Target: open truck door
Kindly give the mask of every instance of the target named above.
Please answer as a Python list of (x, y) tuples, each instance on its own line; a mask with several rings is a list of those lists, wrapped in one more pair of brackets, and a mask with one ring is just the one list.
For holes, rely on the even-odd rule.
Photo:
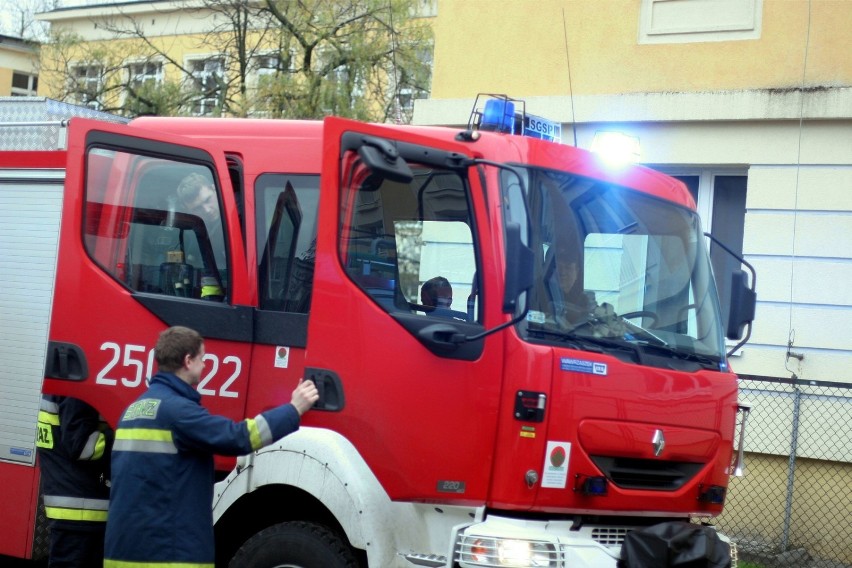
[(184, 325), (198, 330), (206, 339), (206, 370), (198, 389), (210, 411), (240, 420), (243, 415), (252, 338), (252, 317), (238, 210), (223, 153), (213, 144), (121, 125), (74, 118), (69, 125), (65, 193), (50, 340), (47, 356), (45, 391), (82, 398), (98, 409), (114, 425), (121, 411), (146, 388), (147, 379), (156, 372), (153, 349), (159, 332), (171, 325)]
[[(320, 215), (314, 288), (308, 331), (305, 378), (316, 381), (321, 393), (318, 409), (305, 416), (305, 425), (329, 426), (352, 443), (392, 500), (432, 501), (483, 504), (487, 495), (501, 378), (502, 345), (496, 336), (470, 340), (499, 318), (497, 267), (485, 259), (493, 259), (499, 244), (491, 229), (479, 176), (468, 166), (470, 149), (447, 138), (446, 142), (395, 129), (334, 118), (325, 119)], [(441, 287), (440, 301), (431, 302), (428, 287)], [(483, 298), (493, 299), (496, 312), (487, 311)]]

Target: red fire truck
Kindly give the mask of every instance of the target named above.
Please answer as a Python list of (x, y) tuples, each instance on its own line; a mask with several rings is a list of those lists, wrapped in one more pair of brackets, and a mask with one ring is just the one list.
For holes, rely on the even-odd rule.
[[(637, 165), (613, 168), (583, 149), (501, 131), (534, 122), (511, 111), (507, 120), (476, 111), (470, 129), (373, 125), (333, 117), (320, 122), (235, 119), (149, 118), (123, 121), (46, 99), (0, 100), (0, 453), (1, 555), (38, 557), (38, 473), (33, 436), (41, 392), (70, 395), (90, 402), (112, 425), (154, 372), (153, 346), (160, 330), (178, 324), (196, 328), (206, 339), (206, 373), (198, 387), (209, 410), (239, 420), (286, 401), (300, 377), (315, 381), (322, 396), (297, 433), (248, 457), (218, 460), (214, 507), (218, 561), (224, 566), (524, 566), (615, 566), (627, 532), (672, 519), (713, 516), (722, 511), (729, 477), (739, 465), (734, 447), (743, 419), (723, 337), (740, 338), (753, 317), (754, 295), (743, 272), (714, 275), (732, 300), (724, 318), (693, 198), (679, 181)], [(176, 189), (188, 175), (202, 176), (215, 190), (214, 208), (193, 209)], [(422, 288), (430, 282), (452, 291), (436, 306)], [(212, 277), (222, 289), (215, 302), (200, 296)]]

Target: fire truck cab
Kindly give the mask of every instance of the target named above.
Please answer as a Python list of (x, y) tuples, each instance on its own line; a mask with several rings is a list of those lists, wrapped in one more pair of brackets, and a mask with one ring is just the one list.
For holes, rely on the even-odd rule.
[[(93, 405), (112, 425), (154, 372), (153, 344), (165, 326), (189, 325), (206, 337), (206, 372), (198, 388), (209, 410), (239, 420), (286, 401), (300, 377), (315, 381), (322, 396), (297, 433), (247, 457), (216, 460), (219, 477), (213, 505), (219, 564), (237, 566), (615, 566), (626, 533), (661, 521), (719, 514), (729, 477), (734, 471), (738, 414), (736, 377), (728, 366), (724, 336), (738, 337), (753, 316), (754, 292), (738, 281), (732, 292), (735, 305), (724, 319), (693, 199), (680, 182), (641, 166), (613, 168), (586, 151), (551, 141), (504, 133), (484, 115), (468, 129), (373, 125), (333, 117), (320, 122), (225, 119), (144, 118), (125, 123), (91, 115), (64, 119), (50, 148), (0, 150), (0, 286), (17, 294), (2, 300), (0, 384), (16, 408), (3, 427), (0, 502), (14, 530), (0, 538), (0, 554), (34, 556), (38, 471), (32, 442), (41, 392), (79, 397)], [(422, 287), (438, 276), (452, 291), (441, 306), (427, 303)], [(203, 196), (180, 189), (188, 179), (205, 188)]]

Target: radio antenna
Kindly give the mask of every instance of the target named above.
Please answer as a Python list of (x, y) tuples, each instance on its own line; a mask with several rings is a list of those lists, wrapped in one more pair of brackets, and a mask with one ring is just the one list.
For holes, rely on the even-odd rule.
[(565, 13), (565, 9), (563, 6), (562, 10), (563, 28), (566, 56), (566, 60), (568, 71), (569, 98), (571, 106), (571, 123), (573, 136), (574, 146), (577, 147), (577, 141), (576, 118), (574, 107), (573, 92), (569, 51), (568, 45), (567, 28)]

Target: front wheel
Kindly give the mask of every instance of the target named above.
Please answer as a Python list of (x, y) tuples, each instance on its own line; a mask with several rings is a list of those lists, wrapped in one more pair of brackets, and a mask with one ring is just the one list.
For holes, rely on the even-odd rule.
[(317, 524), (299, 521), (294, 521), (273, 525), (259, 532), (247, 540), (236, 553), (229, 564), (229, 568), (358, 568), (358, 564), (350, 547), (337, 535), (323, 526)]

